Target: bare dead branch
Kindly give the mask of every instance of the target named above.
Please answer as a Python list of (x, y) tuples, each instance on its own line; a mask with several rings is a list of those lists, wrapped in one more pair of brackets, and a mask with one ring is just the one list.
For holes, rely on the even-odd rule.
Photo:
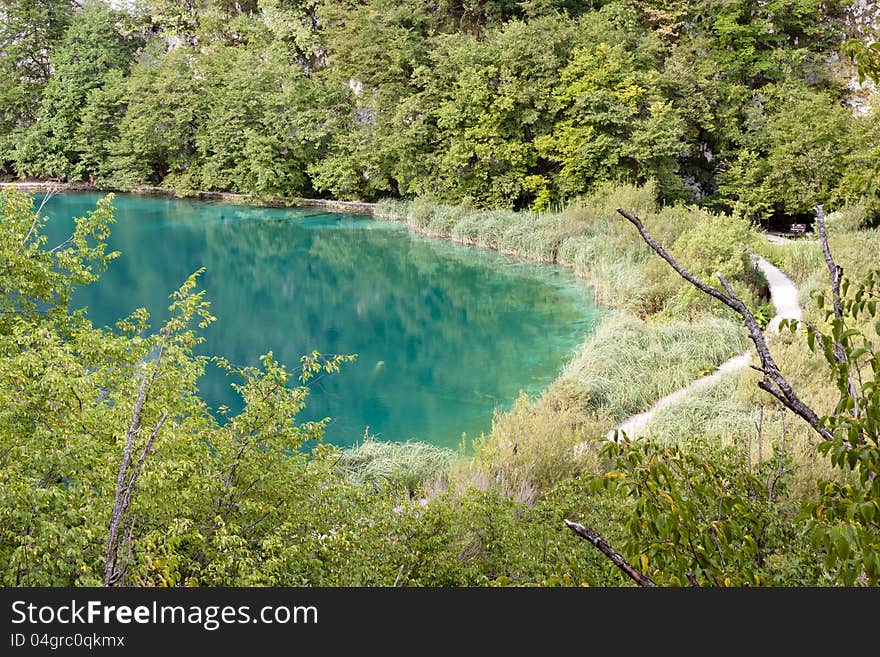
[(764, 336), (755, 317), (720, 273), (716, 274), (726, 293), (719, 291), (688, 272), (651, 237), (638, 217), (634, 214), (622, 209), (616, 210), (634, 225), (645, 242), (683, 278), (700, 290), (722, 302), (740, 315), (758, 354), (764, 378), (758, 385), (803, 419), (825, 440), (832, 440), (832, 434), (822, 426), (819, 416), (799, 398), (787, 380), (781, 373), (770, 352)]
[(118, 534), (122, 520), (124, 511), (123, 507), (126, 487), (125, 482), (135, 435), (140, 426), (140, 418), (146, 395), (148, 383), (148, 377), (144, 374), (141, 380), (138, 396), (135, 403), (129, 428), (127, 434), (122, 458), (120, 462), (115, 493), (114, 506), (112, 512), (105, 558), (104, 586), (111, 585), (116, 562)]
[(757, 472), (759, 476), (762, 470), (763, 458), (763, 420), (764, 408), (762, 403), (761, 412), (761, 419), (757, 435), (758, 443), (757, 466)]
[[(815, 209), (822, 252), (829, 272), (831, 283), (832, 303), (835, 319), (843, 325), (844, 320), (843, 315), (843, 307), (841, 295), (841, 284), (843, 276), (843, 270), (833, 259), (827, 237), (824, 209), (823, 205), (817, 205)], [(857, 391), (853, 378), (850, 374), (847, 382), (848, 394), (854, 403), (854, 416), (859, 419), (860, 413)], [(847, 362), (846, 352), (843, 345), (839, 340), (835, 340), (833, 347), (833, 354), (836, 363), (843, 364)]]
[(123, 556), (121, 560), (122, 565), (114, 575), (113, 580), (114, 583), (119, 581), (123, 578), (129, 564), (130, 564), (134, 545), (133, 538), (136, 522), (136, 518), (129, 518), (127, 522), (125, 523), (126, 527), (121, 545), (121, 549)]
[[(762, 449), (762, 437), (764, 417), (764, 403), (761, 402), (759, 419), (755, 424), (757, 433), (759, 449), (759, 470), (760, 468), (760, 456)], [(748, 472), (751, 474), (752, 470), (751, 445), (751, 434), (749, 434), (749, 441), (747, 459)]]
[[(108, 551), (105, 566), (104, 586), (109, 586), (120, 580), (124, 574), (127, 558), (123, 563), (123, 567), (117, 571), (118, 551), (117, 543), (119, 528), (123, 523), (130, 505), (133, 492), (141, 473), (144, 464), (162, 427), (168, 416), (167, 411), (161, 417), (153, 429), (129, 478), (121, 492), (117, 489), (117, 496), (111, 521), (110, 535), (108, 539)], [(133, 531), (133, 524), (129, 523), (129, 534), (126, 539), (128, 545), (126, 550), (130, 555), (131, 549), (131, 531)], [(127, 450), (130, 456), (130, 444), (127, 439)], [(139, 416), (141, 410), (136, 407)], [(125, 454), (123, 458), (125, 463)]]
[(563, 521), (573, 532), (586, 540), (604, 554), (622, 571), (640, 586), (649, 588), (657, 586), (655, 582), (635, 568), (600, 535), (592, 529), (566, 519)]
[[(147, 440), (139, 458), (130, 476), (127, 478), (129, 467), (132, 462), (132, 452), (134, 440), (141, 428), (141, 416), (148, 392), (158, 374), (157, 368), (150, 377), (143, 373), (126, 438), (118, 474), (105, 555), (104, 586), (111, 586), (120, 579), (122, 573), (116, 571), (119, 551), (119, 533), (129, 507), (132, 494), (146, 459), (167, 417), (167, 412), (162, 415)], [(156, 363), (161, 362), (164, 348), (159, 351)]]
[(843, 320), (843, 312), (840, 292), (842, 276), (842, 269), (833, 259), (827, 239), (825, 215), (823, 205), (818, 205), (815, 209), (821, 246), (824, 258), (830, 274), (832, 295), (832, 300), (835, 317), (839, 320)]
[(139, 476), (145, 461), (151, 450), (161, 428), (168, 417), (168, 413), (166, 411), (158, 421), (150, 435), (144, 447), (126, 488), (126, 492), (129, 498)]
[(632, 223), (639, 232), (645, 242), (677, 272), (683, 278), (705, 293), (732, 307), (732, 301), (717, 289), (711, 287), (696, 277), (691, 274), (678, 264), (650, 235), (645, 228), (638, 216), (623, 209), (617, 209), (618, 212)]
[(52, 184), (47, 190), (38, 208), (34, 214), (34, 217), (28, 232), (20, 244), (24, 246), (30, 238), (33, 233), (40, 216), (45, 205), (51, 198), (57, 194), (59, 188), (58, 185)]
[(781, 444), (775, 476), (768, 487), (768, 499), (771, 505), (774, 501), (775, 488), (786, 472), (784, 469), (784, 460), (786, 453), (786, 437), (785, 410), (784, 408), (780, 410), (780, 418), (782, 430)]
[(69, 237), (54, 247), (49, 249), (47, 253), (51, 254), (70, 244), (74, 241), (72, 237)]
[(392, 585), (392, 587), (397, 587), (401, 579), (401, 577), (403, 573), (404, 568), (404, 564), (401, 564), (399, 571)]

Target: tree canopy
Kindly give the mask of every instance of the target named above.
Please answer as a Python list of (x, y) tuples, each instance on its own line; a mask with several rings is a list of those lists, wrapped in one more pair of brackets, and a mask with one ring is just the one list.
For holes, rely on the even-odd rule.
[[(562, 204), (607, 182), (656, 183), (662, 200), (686, 200), (737, 212), (750, 219), (802, 215), (814, 203), (877, 195), (876, 180), (855, 181), (846, 175), (853, 160), (871, 156), (852, 148), (873, 118), (855, 118), (844, 104), (849, 91), (824, 63), (842, 49), (862, 71), (870, 70), (874, 50), (848, 35), (844, 2), (727, 0), (483, 1), (468, 2), (279, 0), (174, 2), (147, 0), (126, 14), (90, 0), (80, 6), (65, 2), (7, 3), (1, 77), (0, 114), (5, 125), (0, 172), (8, 176), (89, 180), (120, 190), (151, 183), (182, 190), (226, 190), (266, 197), (324, 196), (370, 200), (424, 196), (483, 207), (541, 209)], [(803, 120), (810, 128), (793, 134)]]

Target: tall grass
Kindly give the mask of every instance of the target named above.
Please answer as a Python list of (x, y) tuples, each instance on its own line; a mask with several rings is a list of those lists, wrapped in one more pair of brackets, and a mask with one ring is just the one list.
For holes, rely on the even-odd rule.
[(726, 359), (745, 350), (749, 343), (744, 330), (732, 320), (706, 315), (696, 322), (675, 321), (665, 322), (645, 321), (619, 312), (607, 319), (564, 369), (558, 380), (554, 383), (555, 393), (568, 398), (585, 411), (603, 410), (614, 422), (645, 410), (658, 399), (686, 385), (692, 380), (712, 371)]
[(371, 485), (377, 487), (386, 485), (413, 493), (418, 490), (431, 480), (441, 476), (448, 471), (458, 454), (450, 450), (419, 442), (394, 443), (368, 439), (358, 445), (341, 451), (337, 467), (346, 479), (357, 485)]
[(713, 385), (694, 390), (678, 403), (658, 411), (646, 427), (645, 434), (657, 440), (681, 443), (699, 436), (711, 437), (725, 445), (747, 443), (750, 435), (755, 433), (759, 414), (758, 407), (737, 396), (741, 373), (737, 372), (724, 376)]
[(758, 243), (758, 249), (763, 256), (785, 273), (798, 285), (803, 285), (817, 269), (825, 266), (819, 241), (815, 239), (801, 238), (803, 239), (791, 240), (780, 244), (764, 241)]
[(405, 221), (411, 205), (409, 201), (388, 198), (382, 200), (376, 204), (374, 215), (378, 218), (399, 221)]
[(616, 213), (617, 206), (632, 209), (646, 216), (656, 211), (653, 186), (604, 187), (560, 213), (537, 213), (502, 210), (474, 210), (466, 207), (433, 204), (429, 198), (407, 202), (385, 200), (377, 204), (376, 213), (378, 217), (404, 221), (412, 230), (535, 261), (572, 267), (581, 275), (591, 280), (599, 293), (600, 301), (609, 305), (632, 306), (637, 297), (640, 275), (637, 267), (649, 257), (650, 252), (627, 222)]
[(517, 494), (526, 486), (533, 486), (537, 489), (545, 489), (582, 471), (596, 469), (595, 451), (576, 450), (577, 446), (590, 442), (603, 433), (609, 421), (600, 414), (586, 414), (563, 398), (548, 393), (532, 401), (523, 393), (509, 412), (496, 412), (490, 434), (481, 436), (474, 442), (474, 458), (464, 466), (465, 475), (472, 481), (481, 475), (499, 484), (508, 492)]
[(830, 233), (829, 237), (830, 247), (838, 264), (843, 267), (845, 276), (853, 280), (862, 280), (870, 270), (880, 268), (880, 230), (874, 228), (855, 232)]

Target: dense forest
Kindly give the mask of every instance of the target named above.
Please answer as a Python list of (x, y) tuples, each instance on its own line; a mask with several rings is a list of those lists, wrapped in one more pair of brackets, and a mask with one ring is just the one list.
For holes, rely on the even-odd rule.
[[(69, 239), (50, 243), (41, 201), (15, 190), (0, 191), (0, 585), (297, 586), (620, 586), (636, 581), (667, 586), (876, 585), (880, 580), (880, 292), (880, 110), (880, 60), (870, 3), (808, 0), (134, 0), (121, 10), (96, 0), (0, 0), (0, 173), (7, 180), (54, 179), (121, 191), (156, 185), (175, 192), (232, 191), (263, 199), (309, 197), (379, 201), (375, 214), (404, 221), (413, 230), (572, 269), (590, 282), (609, 313), (543, 393), (496, 412), (491, 429), (456, 453), (423, 444), (365, 441), (344, 451), (320, 441), (327, 422), (299, 420), (315, 377), (344, 375), (351, 356), (309, 353), (297, 364), (279, 363), (271, 353), (247, 367), (197, 349), (214, 318), (197, 270), (170, 296), (169, 319), (158, 322), (143, 309), (100, 328), (72, 300), (78, 287), (95, 283), (117, 254), (106, 245), (115, 219), (112, 194), (77, 222)], [(615, 426), (754, 345), (750, 363), (655, 414), (642, 435), (607, 440)], [(777, 265), (796, 284), (804, 318), (773, 328), (774, 307), (757, 256)], [(243, 402), (242, 410), (211, 409), (200, 395), (199, 378), (207, 366), (223, 368)], [(771, 219), (817, 219), (803, 239), (768, 241), (760, 226)], [(628, 564), (627, 574), (605, 557), (610, 549)]]
[(0, 171), (8, 177), (57, 178), (119, 189), (155, 184), (180, 190), (222, 190), (268, 197), (326, 196), (338, 198), (426, 197), (483, 207), (543, 210), (560, 206), (606, 182), (655, 183), (662, 201), (687, 200), (754, 219), (808, 213), (815, 202), (850, 202), (862, 196), (877, 164), (878, 122), (841, 74), (851, 60), (840, 56), (841, 46), (869, 26), (842, 0), (459, 0), (245, 0), (139, 0), (125, 12), (98, 1), (42, 0), (25, 3), (3, 0), (0, 69)]

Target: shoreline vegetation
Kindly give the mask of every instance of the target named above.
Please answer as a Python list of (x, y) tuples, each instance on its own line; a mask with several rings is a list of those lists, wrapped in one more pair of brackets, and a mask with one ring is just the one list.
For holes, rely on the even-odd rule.
[[(354, 482), (401, 486), (412, 493), (426, 485), (435, 494), (447, 490), (447, 478), (482, 487), (500, 485), (507, 495), (529, 497), (595, 466), (597, 449), (582, 449), (621, 422), (647, 411), (659, 400), (683, 389), (750, 347), (744, 328), (729, 314), (698, 297), (655, 260), (649, 250), (616, 214), (616, 207), (632, 208), (675, 252), (691, 253), (690, 265), (707, 278), (722, 270), (766, 322), (774, 315), (766, 280), (750, 260), (752, 251), (770, 260), (799, 285), (801, 306), (809, 307), (811, 293), (823, 286), (824, 265), (818, 241), (809, 237), (774, 243), (761, 238), (747, 221), (692, 206), (659, 206), (653, 185), (607, 185), (558, 212), (487, 210), (441, 204), (428, 199), (369, 202), (298, 198), (266, 198), (229, 192), (179, 190), (146, 185), (119, 192), (270, 207), (306, 207), (370, 215), (376, 219), (404, 224), (411, 232), (534, 262), (570, 268), (593, 289), (596, 300), (611, 311), (570, 357), (553, 382), (537, 397), (520, 396), (509, 411), (497, 411), (489, 433), (468, 437), (472, 450), (461, 445), (457, 456), (449, 450), (414, 441), (409, 454), (396, 442), (375, 440), (368, 434), (346, 454), (346, 476)], [(685, 444), (708, 429), (726, 445), (734, 445), (758, 461), (769, 457), (783, 436), (796, 446), (810, 439), (805, 427), (787, 425), (783, 414), (765, 413), (753, 372), (722, 372), (711, 385), (689, 392), (654, 416), (640, 431), (646, 436)], [(880, 241), (873, 240), (874, 229), (862, 230), (871, 217), (871, 207), (857, 203), (831, 215), (832, 246), (841, 253), (840, 261), (856, 274), (864, 272), (873, 252), (880, 260)], [(811, 369), (819, 365), (785, 336), (775, 335), (770, 342), (795, 369), (795, 381), (809, 386), (809, 399), (819, 404), (828, 383), (817, 381)], [(92, 184), (49, 181), (0, 182), (0, 187), (28, 192), (63, 191), (114, 192)], [(794, 485), (795, 493), (805, 495), (830, 469), (802, 448), (801, 480)], [(749, 435), (760, 420), (764, 437), (754, 446)]]
[[(195, 349), (213, 318), (195, 272), (171, 295), (170, 319), (156, 328), (140, 309), (108, 331), (67, 306), (74, 289), (95, 280), (117, 254), (106, 251), (114, 212), (106, 198), (76, 223), (71, 238), (50, 249), (41, 219), (26, 194), (3, 190), (0, 197), (0, 582), (5, 586), (618, 586), (630, 583), (597, 548), (594, 533), (647, 579), (663, 586), (872, 586), (880, 582), (880, 313), (880, 42), (880, 9), (853, 0), (600, 0), (440, 0), (277, 0), (111, 3), (104, 0), (0, 1), (0, 180), (89, 181), (109, 190), (186, 195), (231, 203), (286, 203), (272, 198), (322, 197), (308, 207), (375, 214), (423, 234), (574, 269), (608, 313), (543, 394), (519, 397), (474, 443), (471, 458), (372, 439), (345, 454), (321, 441), (324, 424), (296, 420), (307, 404), (309, 378), (344, 371), (344, 359), (308, 354), (297, 363), (278, 363), (269, 352), (255, 368), (221, 363), (245, 407), (218, 420), (200, 396), (198, 381), (208, 362)], [(651, 417), (638, 441), (607, 441), (607, 430), (747, 349), (746, 323), (762, 367), (723, 373)], [(765, 332), (775, 313), (755, 253), (780, 269), (796, 284), (806, 326)], [(796, 224), (804, 237), (771, 245), (755, 228)]]
[[(613, 211), (621, 204), (649, 217), (658, 210), (651, 186), (606, 188), (560, 213), (477, 210), (422, 201), (408, 202), (387, 200), (374, 203), (317, 199), (262, 199), (249, 195), (210, 191), (183, 191), (145, 185), (123, 192), (137, 195), (158, 196), (271, 207), (304, 207), (372, 215), (375, 219), (403, 223), (411, 232), (472, 247), (493, 250), (505, 256), (570, 268), (592, 288), (598, 302), (612, 309), (608, 316), (579, 346), (547, 389), (532, 400), (522, 395), (510, 411), (498, 411), (489, 435), (469, 437), (474, 451), (461, 446), (459, 456), (474, 452), (457, 466), (469, 472), (467, 479), (479, 479), (507, 458), (508, 449), (517, 458), (505, 467), (505, 478), (527, 486), (552, 483), (578, 470), (577, 463), (564, 464), (589, 435), (602, 435), (619, 422), (649, 409), (655, 402), (708, 373), (748, 346), (745, 332), (729, 318), (708, 314), (701, 308), (694, 316), (681, 318), (672, 313), (647, 312), (636, 293), (645, 280), (637, 266), (650, 262), (648, 252)], [(360, 465), (360, 473), (348, 466), (349, 478), (361, 483), (369, 473), (384, 472), (384, 480), (411, 483), (443, 475), (453, 461), (448, 451), (414, 442), (414, 453), (423, 455), (423, 462), (404, 456), (398, 443), (377, 441), (366, 436), (365, 442), (350, 449), (345, 461)], [(0, 182), (0, 186), (32, 193), (49, 191), (112, 192), (87, 183), (64, 183), (52, 181)], [(541, 432), (539, 418), (548, 413), (554, 417)], [(618, 238), (610, 250), (604, 243), (609, 236)]]
[[(377, 570), (318, 582), (389, 583), (403, 577), (409, 585), (538, 582), (545, 586), (587, 581), (593, 585), (619, 585), (624, 582), (595, 554), (573, 551), (558, 517), (585, 517), (604, 527), (607, 540), (623, 545), (632, 501), (592, 487), (591, 477), (612, 467), (600, 452), (606, 433), (619, 420), (649, 408), (655, 401), (707, 373), (748, 344), (743, 329), (731, 317), (692, 293), (657, 262), (613, 210), (617, 207), (632, 207), (690, 268), (704, 276), (720, 270), (760, 317), (767, 303), (765, 284), (751, 263), (751, 252), (760, 253), (804, 283), (802, 294), (824, 288), (822, 255), (814, 239), (773, 245), (758, 237), (747, 222), (694, 207), (659, 207), (650, 185), (607, 187), (558, 213), (532, 214), (437, 205), (427, 201), (361, 205), (424, 234), (460, 240), (478, 246), (572, 267), (579, 275), (593, 282), (599, 299), (614, 307), (605, 320), (577, 351), (555, 381), (537, 398), (520, 397), (509, 412), (497, 412), (490, 432), (474, 440), (474, 456), (464, 459), (432, 446), (383, 443), (365, 435), (363, 444), (332, 457), (330, 469), (354, 488), (345, 495), (364, 495), (374, 527), (359, 540), (381, 542), (389, 560)], [(816, 454), (809, 430), (761, 397), (753, 370), (724, 375), (657, 414), (645, 429), (645, 445), (658, 443), (717, 465), (746, 458), (751, 468), (774, 470), (776, 462), (790, 464), (787, 499), (791, 505), (808, 498), (818, 482), (832, 475), (829, 463)], [(863, 229), (869, 212), (856, 205), (831, 215), (829, 222), (840, 263), (857, 277), (880, 258), (880, 243), (874, 229)], [(781, 367), (804, 392), (804, 399), (822, 410), (833, 398), (816, 357), (785, 331), (769, 340)], [(765, 576), (784, 583), (819, 581), (807, 547), (800, 543), (790, 557), (778, 552)], [(410, 549), (413, 522), (424, 523), (430, 556), (410, 564), (401, 552)], [(334, 544), (334, 563), (358, 563), (368, 555)], [(814, 306), (806, 308), (806, 319), (822, 322)], [(202, 573), (199, 584), (225, 583), (225, 574), (213, 581)], [(346, 205), (321, 201), (318, 207), (346, 209)], [(44, 185), (4, 185), (42, 191)], [(451, 571), (441, 564), (451, 557), (458, 565)], [(805, 539), (790, 535), (779, 546)], [(310, 547), (328, 558), (327, 546)], [(489, 538), (504, 535), (504, 546)]]

